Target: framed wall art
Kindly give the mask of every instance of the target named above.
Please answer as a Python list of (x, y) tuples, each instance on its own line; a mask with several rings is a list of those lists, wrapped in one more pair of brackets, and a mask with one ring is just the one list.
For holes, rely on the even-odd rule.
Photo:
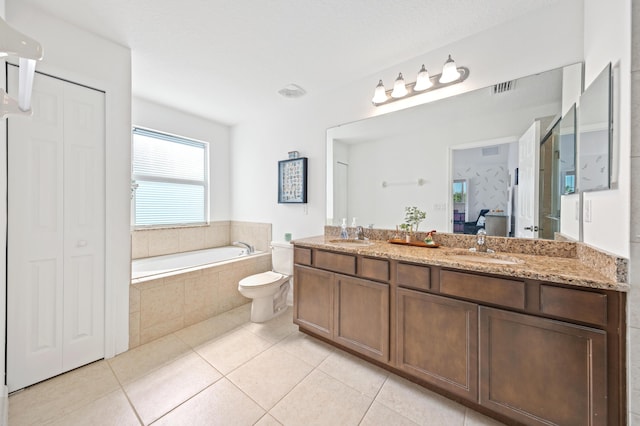
[(302, 157), (286, 160), (278, 161), (278, 203), (307, 203), (307, 157)]

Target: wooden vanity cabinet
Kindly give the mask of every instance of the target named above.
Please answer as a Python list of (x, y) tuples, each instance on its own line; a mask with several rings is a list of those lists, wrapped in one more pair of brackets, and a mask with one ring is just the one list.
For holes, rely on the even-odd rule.
[(334, 331), (333, 340), (342, 345), (378, 361), (385, 362), (389, 360), (389, 285), (358, 278), (341, 275), (336, 275), (335, 280)]
[[(356, 275), (356, 257), (342, 254), (319, 251), (314, 256), (316, 268), (296, 264), (294, 270), (294, 322), (304, 329), (378, 361), (385, 363), (389, 361), (389, 284), (334, 272), (349, 272)], [(363, 258), (358, 262), (361, 275), (389, 281), (389, 261)]]
[(473, 401), (478, 401), (478, 305), (471, 303), (407, 289), (399, 288), (396, 292), (396, 302), (397, 330), (396, 337), (397, 355), (396, 360), (398, 368), (420, 379), (438, 386), (452, 393)]
[(607, 354), (606, 335), (604, 331), (559, 321), (495, 309), (480, 307), (480, 367), (481, 375), (480, 404), (525, 424), (555, 425), (606, 425), (608, 421), (607, 410)]
[(394, 372), (433, 388), (469, 406), (511, 423), (530, 425), (624, 425), (626, 409), (625, 396), (625, 293), (615, 291), (583, 288), (539, 281), (463, 271), (440, 267), (317, 249), (311, 249), (296, 256), (294, 283), (294, 321), (303, 330), (324, 338), (339, 346), (359, 353)]
[(334, 317), (333, 313), (334, 297), (333, 273), (317, 269), (304, 266), (296, 265), (294, 269), (294, 288), (293, 292), (294, 302), (294, 323), (320, 336), (331, 339), (333, 335), (333, 325)]

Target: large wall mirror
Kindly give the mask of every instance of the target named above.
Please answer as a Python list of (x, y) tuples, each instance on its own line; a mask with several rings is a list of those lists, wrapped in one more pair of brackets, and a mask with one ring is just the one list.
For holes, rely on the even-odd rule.
[(610, 174), (611, 166), (612, 120), (611, 81), (611, 63), (605, 68), (584, 91), (579, 101), (578, 174), (578, 190), (583, 191), (609, 190), (611, 182)]
[[(554, 134), (557, 140), (549, 145), (551, 151), (560, 151), (560, 135), (568, 132), (561, 128), (561, 117), (568, 112), (582, 90), (582, 63), (569, 66), (498, 84), (419, 106), (327, 129), (327, 224), (338, 225), (347, 217), (349, 224), (355, 216), (358, 224), (391, 230), (403, 221), (405, 206), (416, 206), (427, 212), (427, 218), (421, 227), (423, 231), (434, 229), (443, 232), (475, 233), (479, 226), (485, 226), (495, 235), (554, 238), (540, 234), (541, 221), (527, 217), (541, 215), (539, 205), (549, 204), (540, 199), (540, 152), (542, 144)], [(569, 191), (561, 184), (559, 154), (554, 152), (554, 192), (559, 199), (553, 202), (554, 209), (560, 205), (559, 196)], [(575, 172), (575, 159), (572, 165), (564, 166), (562, 181), (570, 182)], [(563, 161), (575, 155), (575, 145), (564, 153)], [(559, 215), (557, 209), (546, 214), (558, 222)], [(516, 226), (524, 229), (516, 234)]]

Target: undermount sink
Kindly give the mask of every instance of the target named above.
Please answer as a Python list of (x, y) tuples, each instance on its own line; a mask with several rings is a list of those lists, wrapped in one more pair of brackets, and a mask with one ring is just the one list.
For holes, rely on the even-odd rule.
[(368, 246), (373, 244), (372, 242), (368, 240), (348, 239), (331, 239), (333, 240), (329, 240), (329, 243), (341, 245), (352, 246)]
[(451, 257), (459, 260), (479, 263), (508, 265), (524, 263), (519, 259), (513, 257), (495, 254), (471, 252), (466, 253), (460, 253), (452, 254)]

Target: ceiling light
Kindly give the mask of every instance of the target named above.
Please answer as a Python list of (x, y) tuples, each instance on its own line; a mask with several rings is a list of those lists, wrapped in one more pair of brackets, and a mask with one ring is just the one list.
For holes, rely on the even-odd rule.
[(30, 115), (31, 99), (36, 60), (42, 60), (43, 52), (41, 45), (36, 41), (14, 29), (10, 26), (0, 17), (0, 57), (11, 56), (15, 56), (19, 58), (19, 77), (18, 98), (17, 102), (12, 98), (7, 95), (5, 91), (1, 88), (0, 95), (0, 116), (3, 118), (10, 114)]
[(381, 79), (379, 82), (377, 86), (376, 87), (372, 101), (375, 104), (383, 103), (384, 102), (388, 99), (384, 85)]
[(455, 62), (449, 54), (448, 58), (443, 67), (443, 71), (440, 77), (439, 82), (444, 84), (445, 83), (449, 83), (456, 80), (461, 76), (457, 69)]
[(413, 89), (415, 91), (423, 91), (433, 86), (433, 83), (431, 82), (430, 77), (428, 72), (423, 64), (421, 68), (418, 73), (415, 85)]
[(392, 92), (391, 95), (392, 98), (400, 98), (406, 96), (408, 93), (402, 73), (399, 73), (398, 77), (397, 78), (394, 83), (394, 87)]
[(376, 87), (372, 103), (377, 106), (431, 91), (462, 82), (469, 76), (469, 69), (465, 67), (457, 67), (450, 54), (441, 73), (431, 77), (423, 64), (418, 73), (415, 83), (410, 83), (406, 84), (401, 72), (395, 81), (393, 90), (386, 90), (381, 79)]

